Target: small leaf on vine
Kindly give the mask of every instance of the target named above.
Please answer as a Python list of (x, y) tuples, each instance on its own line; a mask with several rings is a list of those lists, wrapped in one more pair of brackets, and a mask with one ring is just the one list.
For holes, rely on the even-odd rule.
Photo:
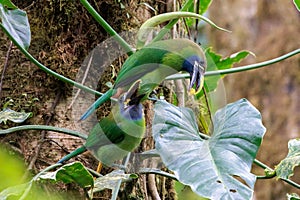
[(300, 165), (300, 139), (293, 139), (289, 141), (288, 146), (289, 151), (287, 157), (280, 162), (276, 167), (275, 169), (277, 176), (277, 178), (289, 179), (292, 175), (293, 177), (293, 171), (295, 167)]
[(32, 115), (31, 111), (30, 113), (21, 112), (17, 112), (8, 108), (6, 108), (6, 109), (0, 112), (0, 123), (2, 123), (2, 121), (5, 125), (8, 119), (9, 120), (16, 123), (21, 123), (25, 121), (26, 119), (32, 116)]
[(61, 181), (66, 184), (71, 183), (76, 183), (81, 187), (83, 188), (88, 187), (93, 187), (94, 183), (94, 181), (93, 177), (82, 164), (83, 163), (77, 162), (72, 162), (74, 163), (67, 164), (63, 166), (54, 172), (48, 172), (44, 174), (39, 177), (41, 179), (51, 180), (55, 182)]

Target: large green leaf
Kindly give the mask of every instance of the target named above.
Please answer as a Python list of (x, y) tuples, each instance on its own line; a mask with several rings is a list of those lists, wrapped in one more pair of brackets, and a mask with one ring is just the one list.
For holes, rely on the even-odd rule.
[[(215, 113), (214, 120), (214, 130), (212, 136), (207, 141), (199, 135), (194, 113), (190, 109), (186, 108), (177, 107), (164, 101), (158, 101), (155, 105), (155, 114), (153, 122), (153, 133), (156, 148), (160, 155), (165, 165), (174, 172), (179, 181), (191, 187), (193, 191), (202, 196), (214, 199), (251, 199), (256, 178), (250, 171), (252, 164), (265, 132), (265, 129), (261, 121), (261, 116), (258, 110), (254, 107), (244, 98), (234, 103), (229, 104)], [(241, 178), (243, 182), (239, 181)]]
[(293, 139), (288, 142), (288, 147), (289, 151), (287, 157), (280, 162), (276, 167), (275, 169), (277, 177), (280, 178), (286, 179), (290, 178), (293, 174), (293, 171), (295, 167), (300, 165), (300, 139)]
[(25, 164), (23, 163), (21, 159), (14, 155), (13, 156), (11, 152), (5, 150), (6, 148), (2, 145), (0, 145), (0, 161), (1, 165), (0, 170), (0, 191), (8, 187), (20, 184), (24, 182), (24, 179), (22, 182), (22, 177), (24, 174), (26, 170)]
[(0, 199), (3, 200), (10, 199), (14, 197), (18, 197), (22, 196), (25, 192), (31, 190), (32, 184), (32, 182), (28, 182), (26, 183), (6, 188), (6, 189), (0, 192)]
[(0, 15), (1, 21), (3, 26), (6, 30), (22, 47), (26, 49), (29, 47), (31, 38), (30, 26), (28, 20), (26, 12), (19, 9), (16, 9), (10, 10), (5, 7), (1, 4), (0, 5)]
[[(67, 199), (59, 193), (48, 193), (50, 192), (44, 190), (40, 187), (36, 185), (34, 181), (31, 181), (26, 183), (6, 188), (6, 189), (0, 192), (0, 199), (3, 200), (25, 199), (27, 200), (36, 199), (45, 199), (58, 200)], [(68, 195), (68, 199), (71, 199), (72, 197), (69, 193)]]
[[(205, 55), (207, 59), (207, 71), (212, 71), (228, 69), (232, 68), (234, 64), (239, 62), (245, 58), (250, 54), (252, 54), (251, 52), (247, 51), (241, 51), (233, 54), (225, 58), (222, 58), (222, 56), (212, 51), (212, 48), (207, 48), (205, 51)], [(210, 92), (215, 90), (217, 88), (218, 84), (218, 82), (226, 75), (221, 75), (217, 76), (205, 76), (204, 87), (206, 92)], [(198, 95), (197, 93), (197, 98), (199, 98), (204, 95), (203, 94), (203, 89)]]
[(8, 119), (9, 120), (16, 123), (21, 123), (25, 121), (25, 120), (31, 116), (32, 116), (32, 113), (18, 112), (12, 110), (8, 108), (6, 108), (6, 109), (0, 112), (0, 123), (6, 123)]
[(76, 183), (81, 187), (83, 188), (88, 187), (93, 187), (94, 182), (93, 177), (80, 162), (72, 162), (74, 163), (67, 164), (61, 167), (57, 170), (54, 172), (49, 172), (44, 174), (39, 177), (41, 179), (45, 179), (55, 181), (55, 182), (60, 181), (67, 184), (70, 183)]

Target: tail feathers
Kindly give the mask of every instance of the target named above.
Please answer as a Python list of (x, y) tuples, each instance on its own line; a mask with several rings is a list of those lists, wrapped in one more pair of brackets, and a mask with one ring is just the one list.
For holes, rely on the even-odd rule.
[(110, 98), (113, 94), (113, 89), (110, 89), (94, 102), (80, 118), (79, 121), (82, 121), (86, 119), (101, 105)]
[(61, 163), (61, 164), (71, 159), (72, 158), (77, 156), (85, 152), (86, 151), (87, 151), (86, 147), (84, 146), (82, 146), (78, 148), (72, 152), (65, 156), (60, 160), (56, 163)]

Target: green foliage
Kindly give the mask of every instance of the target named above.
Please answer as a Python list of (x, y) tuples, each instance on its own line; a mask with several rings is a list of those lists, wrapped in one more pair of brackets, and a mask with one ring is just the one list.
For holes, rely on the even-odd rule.
[(32, 182), (28, 182), (23, 184), (10, 187), (4, 190), (0, 193), (0, 199), (9, 199), (13, 197), (21, 197), (25, 192), (30, 190), (32, 186)]
[(2, 123), (2, 121), (5, 125), (8, 119), (9, 120), (16, 123), (22, 123), (27, 119), (32, 116), (32, 113), (18, 112), (12, 110), (8, 108), (7, 108), (5, 109), (4, 110), (0, 112), (0, 123)]
[[(156, 142), (155, 146), (167, 168), (173, 170), (179, 181), (191, 187), (193, 191), (200, 195), (208, 198), (219, 199), (249, 199), (251, 198), (256, 178), (250, 172), (252, 164), (262, 140), (265, 130), (264, 126), (262, 125), (260, 113), (246, 100), (242, 99), (219, 110), (215, 115), (213, 120), (214, 124), (214, 130), (211, 138), (207, 140), (199, 135), (194, 113), (190, 109), (177, 107), (164, 101), (158, 101), (155, 105), (155, 113), (153, 123), (153, 135)], [(239, 181), (236, 177), (240, 177), (247, 185)]]
[(1, 177), (0, 186), (0, 191), (1, 191), (6, 188), (9, 187), (22, 183), (22, 177), (26, 170), (24, 163), (19, 159), (15, 156), (10, 155), (7, 151), (5, 151), (3, 146), (1, 144), (0, 149), (0, 161), (1, 165), (0, 170), (0, 179)]
[[(28, 48), (30, 44), (31, 36), (30, 28), (26, 12), (22, 10), (18, 9), (16, 9), (10, 10), (3, 6), (3, 4), (0, 4), (0, 14), (2, 25), (9, 33), (22, 47), (26, 49)], [(5, 1), (4, 4), (10, 8), (15, 8), (13, 4), (9, 1)]]
[(293, 171), (295, 167), (300, 165), (300, 139), (293, 139), (288, 142), (288, 147), (289, 151), (287, 157), (280, 162), (275, 168), (277, 177), (287, 179), (293, 176)]
[[(203, 15), (207, 10), (212, 2), (212, 0), (201, 0), (201, 1), (197, 3), (201, 4), (199, 6), (199, 10), (195, 9), (195, 5), (194, 4), (190, 4), (190, 5), (187, 11), (192, 12), (199, 13), (197, 14)], [(195, 25), (195, 19), (188, 18), (186, 19), (185, 19), (187, 26), (190, 27), (194, 25)]]
[[(44, 191), (37, 187), (36, 187), (34, 179), (28, 182), (24, 183), (25, 179), (23, 177), (26, 172), (25, 164), (20, 159), (8, 152), (3, 150), (5, 148), (2, 146), (0, 146), (0, 161), (1, 165), (0, 170), (0, 179), (1, 177), (0, 186), (0, 200), (13, 199), (49, 199), (49, 198)], [(51, 199), (55, 200), (56, 199), (63, 199), (59, 195), (51, 194)]]
[[(0, 192), (0, 199), (3, 200), (11, 200), (13, 199), (24, 200), (43, 199), (60, 200), (66, 199), (64, 195), (61, 194), (56, 192), (49, 193), (49, 191), (45, 191), (41, 189), (42, 188), (35, 184), (37, 183), (31, 181), (23, 184), (10, 187)], [(68, 195), (68, 199), (72, 198), (70, 197), (72, 196)]]
[(72, 183), (76, 183), (81, 187), (83, 188), (88, 187), (93, 187), (94, 182), (93, 177), (80, 162), (72, 162), (74, 163), (67, 164), (63, 166), (54, 172), (48, 172), (39, 176), (40, 179), (49, 180), (56, 182), (60, 181), (67, 184)]
[[(224, 58), (220, 55), (212, 51), (212, 48), (207, 48), (205, 52), (205, 53), (207, 60), (207, 72), (212, 71), (223, 70), (232, 68), (235, 63), (239, 63), (241, 60), (245, 59), (248, 55), (253, 53), (246, 51), (241, 51)], [(218, 84), (218, 82), (226, 75), (217, 75), (215, 76), (205, 76), (204, 87), (206, 92), (208, 92), (208, 93), (213, 91), (217, 88)], [(199, 98), (203, 96), (204, 95), (203, 90), (197, 94), (197, 98)]]
[(224, 32), (229, 32), (229, 31), (216, 25), (216, 24), (209, 19), (201, 15), (195, 13), (189, 12), (184, 12), (180, 11), (182, 12), (174, 12), (164, 13), (153, 17), (144, 22), (140, 28), (137, 34), (138, 41), (137, 42), (137, 49), (139, 49), (143, 47), (146, 41), (149, 34), (153, 29), (153, 27), (154, 27), (164, 22), (175, 19), (184, 18), (196, 18), (204, 21), (213, 27), (219, 30), (226, 31)]
[(207, 10), (212, 2), (212, 0), (202, 0), (200, 1), (199, 14), (204, 14)]

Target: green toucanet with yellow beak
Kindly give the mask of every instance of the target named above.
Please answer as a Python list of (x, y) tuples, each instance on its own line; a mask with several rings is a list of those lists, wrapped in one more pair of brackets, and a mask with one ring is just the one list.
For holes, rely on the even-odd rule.
[(93, 111), (106, 101), (112, 97), (117, 98), (122, 94), (127, 91), (134, 82), (141, 79), (140, 88), (137, 95), (145, 95), (141, 101), (145, 100), (154, 89), (158, 85), (168, 76), (176, 73), (180, 71), (187, 71), (190, 75), (190, 82), (189, 89), (193, 88), (197, 91), (202, 89), (206, 67), (206, 61), (204, 53), (200, 46), (188, 39), (171, 39), (169, 40), (164, 40), (151, 43), (143, 47), (128, 58), (123, 65), (116, 79), (114, 86), (105, 93), (92, 104), (85, 113), (81, 116), (80, 120), (84, 120), (93, 113)]
[(88, 150), (91, 151), (96, 158), (107, 166), (111, 166), (113, 162), (121, 159), (137, 147), (138, 147), (145, 133), (145, 121), (142, 104), (140, 102), (144, 95), (144, 94), (139, 95), (138, 92), (140, 82), (138, 79), (128, 91), (120, 97), (117, 103), (113, 107), (109, 115), (98, 122), (93, 128), (88, 136), (85, 144), (59, 160), (58, 163), (62, 163)]

